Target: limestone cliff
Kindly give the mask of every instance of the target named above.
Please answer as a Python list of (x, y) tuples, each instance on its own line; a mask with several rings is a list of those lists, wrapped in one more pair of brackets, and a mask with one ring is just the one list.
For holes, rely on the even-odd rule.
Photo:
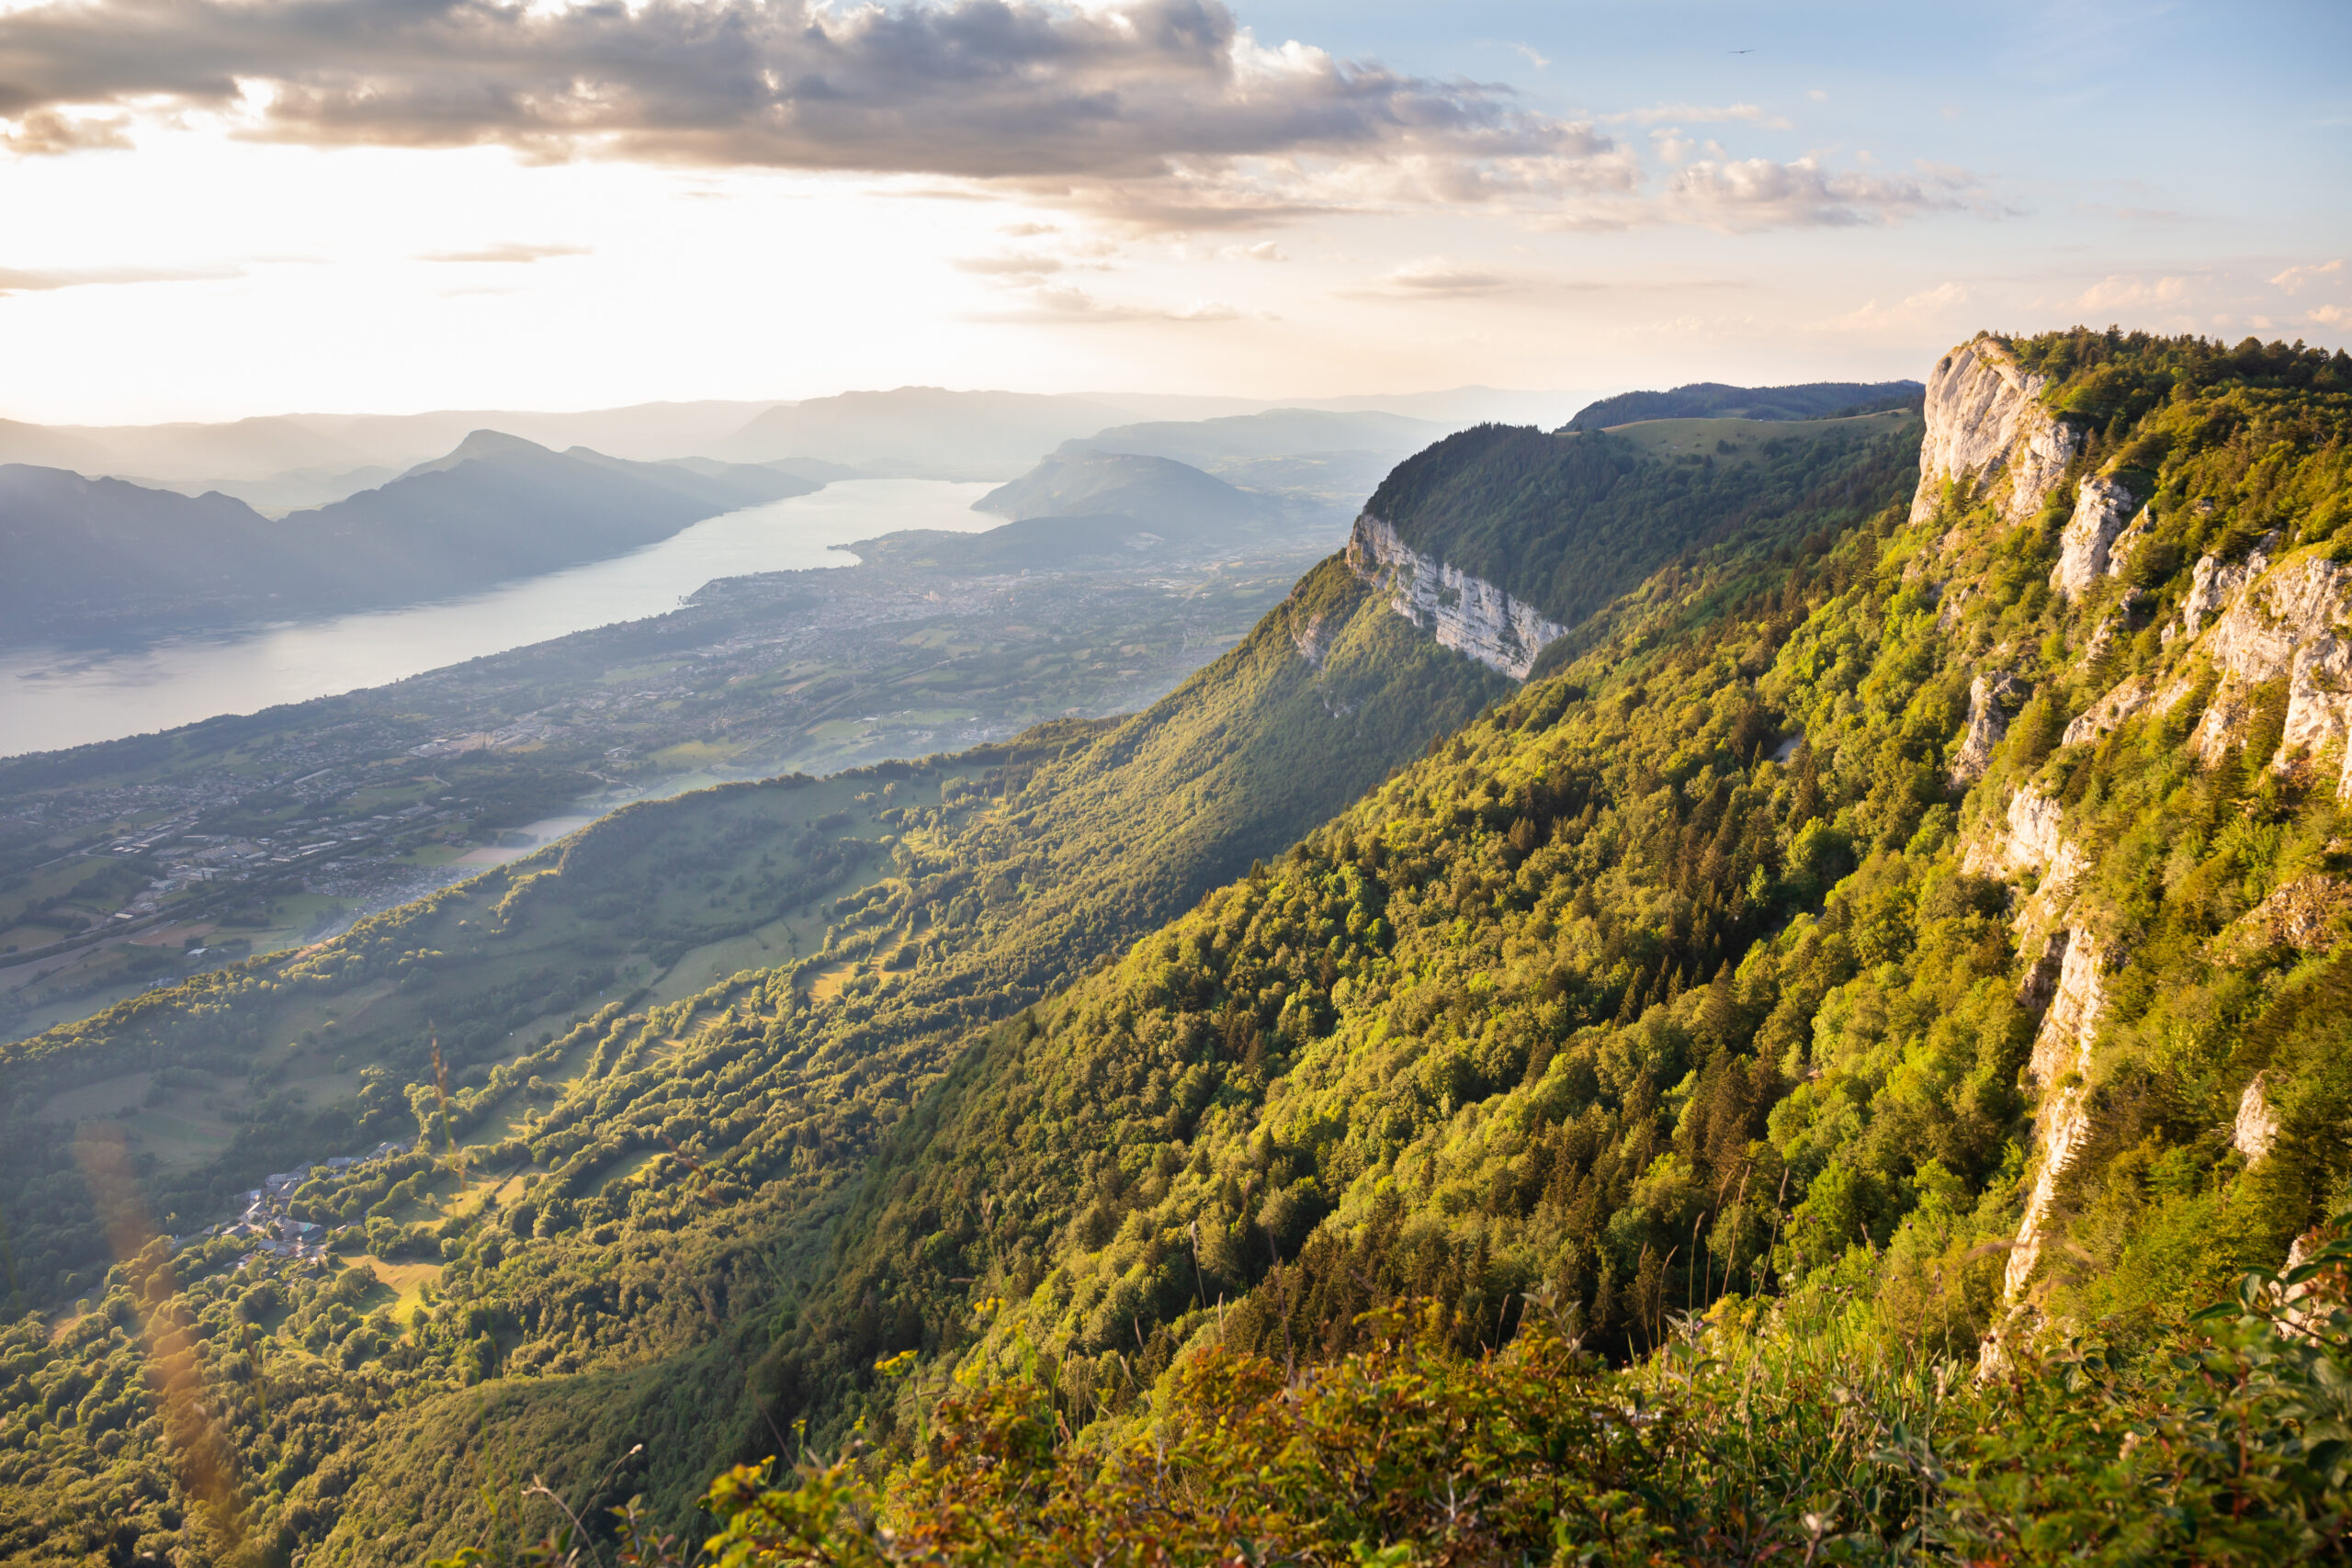
[(1939, 361), (1928, 380), (1925, 396), (1926, 434), (1920, 458), (1920, 477), (1909, 517), (1917, 524), (1935, 514), (1946, 482), (2006, 491), (2003, 508), (2012, 522), (2033, 517), (2076, 453), (2081, 437), (2038, 401), (2045, 378), (2026, 373), (2001, 341), (1986, 334), (1953, 350)]
[(2136, 675), (2125, 679), (2070, 722), (2063, 735), (2063, 745), (2075, 746), (2098, 739), (2120, 728), (2123, 722), (2146, 705), (2151, 694), (2146, 680)]
[(2266, 1095), (2267, 1075), (2258, 1071), (2243, 1090), (2232, 1130), (2233, 1146), (2250, 1166), (2265, 1157), (2275, 1144), (2280, 1129), (2279, 1118)]
[(2007, 728), (2007, 704), (2016, 697), (2016, 683), (2005, 674), (1989, 679), (1980, 672), (1972, 682), (1969, 716), (1962, 741), (1948, 774), (1952, 788), (1963, 789), (1982, 777), (1989, 764), (1993, 750), (2005, 738)]
[(1429, 632), (1441, 645), (1455, 649), (1515, 680), (1524, 680), (1543, 649), (1567, 630), (1494, 585), (1408, 547), (1391, 525), (1367, 510), (1356, 519), (1347, 548), (1347, 562), (1355, 574), (1385, 596), (1396, 613)]
[(2111, 549), (2131, 516), (2135, 499), (2128, 489), (2112, 479), (2090, 478), (2078, 484), (2076, 507), (2061, 536), (2061, 558), (2052, 572), (2051, 589), (2071, 600), (2078, 598), (2101, 577), (2120, 569), (2120, 562), (2112, 558)]
[[(2191, 740), (2203, 759), (2212, 761), (2239, 739), (2239, 714), (2249, 688), (2283, 678), (2288, 683), (2287, 706), (2278, 761), (2296, 755), (2333, 759), (2352, 733), (2352, 626), (2346, 626), (2346, 590), (2352, 570), (2324, 559), (2305, 558), (2258, 578), (2229, 605), (2202, 639), (2201, 649), (2221, 677), (2222, 684)], [(2352, 789), (2352, 764), (2346, 765), (2338, 793)]]
[(2065, 943), (2054, 991), (2033, 1046), (2029, 1074), (2041, 1097), (2035, 1127), (2039, 1166), (2005, 1275), (2005, 1297), (2016, 1301), (2030, 1280), (2040, 1258), (2049, 1213), (2059, 1184), (2089, 1136), (2088, 1088), (2093, 1046), (2105, 1004), (2098, 952), (2087, 931), (2064, 930), (2052, 941)]

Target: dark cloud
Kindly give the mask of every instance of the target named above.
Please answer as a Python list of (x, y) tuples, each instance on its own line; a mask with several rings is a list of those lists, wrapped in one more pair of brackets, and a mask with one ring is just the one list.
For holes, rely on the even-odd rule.
[[(232, 110), (250, 134), (293, 141), (433, 147), (498, 143), (549, 159), (585, 155), (1025, 182), (1151, 213), (1242, 208), (1262, 215), (1303, 207), (1526, 198), (1632, 186), (1634, 170), (1605, 135), (1518, 107), (1507, 88), (1410, 76), (1295, 46), (1260, 49), (1216, 0), (1138, 0), (1115, 9), (1083, 11), (1026, 0), (983, 0), (837, 11), (807, 0), (598, 0), (554, 13), (491, 0), (76, 0), (0, 14), (0, 115), (19, 121), (70, 107)], [(1367, 163), (1391, 169), (1387, 182), (1363, 178)]]

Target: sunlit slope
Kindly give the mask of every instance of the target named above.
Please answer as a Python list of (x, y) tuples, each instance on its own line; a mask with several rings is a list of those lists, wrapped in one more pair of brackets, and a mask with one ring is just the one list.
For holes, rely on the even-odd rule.
[[(216, 1217), (257, 1177), (429, 1127), (429, 1147), (368, 1176), (323, 1181), (295, 1203), (312, 1224), (356, 1225), (390, 1286), (302, 1281), (258, 1323), (299, 1338), (333, 1318), (334, 1355), (304, 1362), (320, 1414), (300, 1418), (300, 1461), (254, 1472), (254, 1517), (288, 1543), (315, 1542), (353, 1507), (329, 1560), (413, 1562), (426, 1541), (469, 1540), (493, 1464), (589, 1475), (657, 1431), (662, 1495), (681, 1500), (709, 1463), (773, 1439), (748, 1397), (747, 1368), (820, 1250), (829, 1201), (973, 1029), (1020, 1008), (1284, 844), (1510, 688), (1500, 677), (1430, 642), (1328, 562), (1247, 639), (1147, 713), (1098, 726), (1062, 722), (980, 754), (878, 767), (836, 780), (734, 786), (631, 808), (571, 841), (362, 926), (334, 942), (160, 993), (0, 1055), (12, 1122), (11, 1243), (40, 1270), (19, 1302), (100, 1293), (98, 1235), (67, 1145), (96, 1126), (109, 1085), (140, 1100), (164, 1081), (177, 1111), (211, 1102), (233, 1131), (226, 1152), (176, 1150), (145, 1170), (144, 1195), (175, 1229)], [(179, 1256), (188, 1300), (226, 1310), (254, 1278), (232, 1269), (243, 1244), (221, 1239)], [(452, 1433), (488, 1418), (493, 1438), (451, 1454)], [(763, 944), (775, 959), (725, 978), (724, 962)], [(388, 1375), (404, 1413), (368, 1426)], [(122, 1484), (165, 1461), (141, 1438)], [(451, 1074), (446, 1100), (428, 1066), (436, 1034)], [(697, 963), (721, 965), (718, 984), (682, 994)]]
[[(1975, 1360), (1981, 1344), (2085, 1330), (2141, 1343), (2312, 1236), (2352, 1190), (2352, 829), (2342, 658), (2352, 549), (2344, 451), (2352, 363), (2317, 354), (2082, 334), (2018, 344), (2053, 409), (2088, 412), (2064, 470), (2018, 521), (2008, 487), (1965, 482), (1912, 524), (1905, 482), (1833, 529), (1719, 547), (1659, 573), (1604, 621), (1605, 637), (1272, 863), (989, 1035), (866, 1178), (833, 1274), (774, 1352), (777, 1406), (900, 1441), (956, 1371), (1038, 1367), (1063, 1423), (1139, 1422), (1180, 1356), (1211, 1340), (1287, 1361), (1346, 1348), (1373, 1305), (1433, 1296), (1465, 1353), (1509, 1334), (1531, 1292), (1554, 1292), (1595, 1347), (1638, 1355), (1668, 1341), (1672, 1315), (1731, 1297), (1789, 1292), (1874, 1356)], [(2108, 556), (2083, 567), (2101, 484), (2128, 489)], [(880, 1379), (875, 1359), (911, 1349), (928, 1374)]]

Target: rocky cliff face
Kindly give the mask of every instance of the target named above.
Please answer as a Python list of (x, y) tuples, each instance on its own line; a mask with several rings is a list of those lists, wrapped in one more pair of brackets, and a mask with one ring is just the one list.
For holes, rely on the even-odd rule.
[(2034, 1043), (2029, 1073), (2042, 1098), (2036, 1122), (2039, 1167), (2005, 1276), (2005, 1296), (2016, 1301), (2030, 1280), (2043, 1245), (2048, 1214), (2061, 1181), (2091, 1133), (2086, 1106), (2093, 1046), (2105, 1003), (2098, 951), (2087, 931), (2064, 931), (2052, 940), (2064, 944), (2054, 991)]
[(1395, 612), (1428, 632), (1442, 645), (1460, 651), (1515, 680), (1524, 680), (1544, 647), (1567, 630), (1494, 585), (1408, 547), (1388, 523), (1366, 511), (1356, 520), (1347, 549), (1347, 562), (1355, 574), (1385, 597)]
[(1981, 778), (1988, 766), (1994, 748), (2006, 737), (2007, 723), (2006, 702), (2015, 696), (2015, 682), (2007, 675), (1987, 676), (1980, 672), (1972, 681), (1969, 716), (1964, 738), (1948, 775), (1953, 788), (1963, 789)]
[[(2352, 625), (2347, 625), (2346, 588), (2352, 583), (2352, 570), (2330, 561), (2308, 558), (2256, 579), (2224, 611), (2203, 639), (2202, 649), (2222, 682), (2190, 742), (2209, 762), (2239, 739), (2237, 719), (2251, 687), (2283, 679), (2288, 683), (2284, 734), (2275, 761), (2281, 762), (2295, 755), (2332, 759), (2352, 735)], [(2352, 755), (2347, 755), (2338, 784), (2339, 794), (2352, 794)]]
[(2076, 507), (2061, 537), (2061, 557), (2051, 576), (2052, 589), (2071, 600), (2078, 598), (2101, 577), (2120, 570), (2121, 562), (2111, 550), (2132, 515), (2135, 499), (2127, 488), (2110, 479), (2091, 477), (2078, 484)]
[(2007, 491), (2001, 503), (2011, 521), (2024, 521), (2036, 513), (2078, 449), (2081, 437), (2043, 408), (2038, 400), (2045, 379), (2026, 373), (1999, 341), (1984, 335), (1945, 355), (1929, 376), (1925, 397), (1926, 434), (1920, 458), (1920, 479), (1909, 517), (1916, 524), (1934, 515), (1946, 482)]

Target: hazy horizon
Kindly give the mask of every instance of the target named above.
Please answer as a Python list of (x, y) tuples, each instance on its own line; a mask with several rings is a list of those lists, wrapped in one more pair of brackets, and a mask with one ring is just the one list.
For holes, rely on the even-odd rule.
[(2340, 77), (2352, 17), (2328, 5), (1993, 4), (1937, 17), (1860, 6), (1561, 5), (1054, 0), (852, 6), (823, 0), (651, 0), (631, 7), (228, 4), (223, 0), (0, 0), (0, 332), (13, 367), (0, 417), (53, 425), (211, 422), (298, 411), (597, 410), (664, 400), (786, 401), (902, 384), (1055, 393), (1120, 388), (1273, 401), (1460, 386), (1592, 389), (1914, 378), (1969, 332), (2103, 324), (2341, 344), (2352, 309), (2342, 181), (2352, 108)]

